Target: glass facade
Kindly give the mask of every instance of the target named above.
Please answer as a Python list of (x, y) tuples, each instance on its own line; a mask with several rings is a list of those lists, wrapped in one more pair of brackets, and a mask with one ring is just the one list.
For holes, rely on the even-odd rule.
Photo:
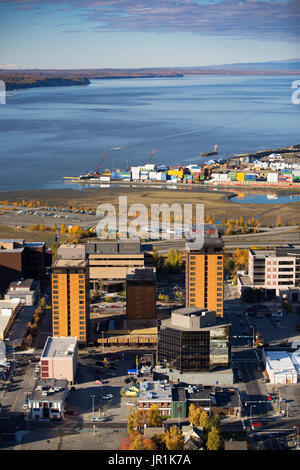
[(187, 331), (161, 326), (158, 337), (158, 364), (162, 367), (177, 370), (183, 372), (197, 372), (210, 371), (218, 367), (228, 367), (230, 355), (230, 343), (229, 339), (230, 331), (230, 326), (201, 331)]
[(158, 347), (158, 362), (162, 367), (166, 367), (184, 372), (203, 371), (208, 371), (210, 367), (209, 335), (209, 331), (184, 331), (171, 328), (162, 327), (159, 332)]

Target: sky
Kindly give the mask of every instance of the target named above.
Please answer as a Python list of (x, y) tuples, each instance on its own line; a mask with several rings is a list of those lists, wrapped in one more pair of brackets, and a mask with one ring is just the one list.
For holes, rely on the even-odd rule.
[(300, 0), (64, 0), (0, 0), (0, 68), (124, 68), (204, 66), (242, 62), (256, 62), (295, 59), (300, 57)]

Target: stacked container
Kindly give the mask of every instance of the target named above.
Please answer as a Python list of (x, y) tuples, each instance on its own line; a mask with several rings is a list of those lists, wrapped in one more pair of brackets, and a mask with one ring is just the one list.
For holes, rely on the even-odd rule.
[(251, 173), (249, 174), (245, 174), (245, 181), (256, 181), (256, 174)]
[(293, 177), (293, 181), (296, 182), (300, 182), (300, 170), (296, 170), (298, 169), (294, 170), (293, 171), (292, 173)]
[(236, 180), (239, 181), (244, 181), (245, 179), (245, 174), (240, 172), (239, 171), (236, 175)]
[(278, 181), (278, 174), (276, 173), (268, 173), (267, 176), (267, 182), (273, 183), (277, 183)]

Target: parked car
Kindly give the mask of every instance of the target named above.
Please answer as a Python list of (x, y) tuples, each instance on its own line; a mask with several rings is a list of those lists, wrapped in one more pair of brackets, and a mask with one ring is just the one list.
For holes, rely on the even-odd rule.
[(101, 399), (105, 400), (109, 400), (113, 398), (113, 395), (111, 394), (106, 394), (108, 395), (103, 395), (102, 394)]

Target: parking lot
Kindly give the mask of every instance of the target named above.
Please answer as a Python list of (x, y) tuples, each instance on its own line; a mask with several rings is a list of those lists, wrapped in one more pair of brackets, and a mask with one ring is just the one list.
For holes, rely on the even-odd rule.
[[(88, 422), (94, 422), (90, 419), (94, 416), (98, 418), (105, 417), (108, 422), (126, 423), (129, 407), (128, 403), (135, 405), (138, 399), (132, 397), (121, 397), (121, 389), (125, 384), (124, 380), (128, 377), (127, 370), (135, 367), (135, 355), (130, 355), (121, 356), (121, 359), (115, 369), (108, 369), (96, 363), (101, 361), (101, 355), (87, 354), (80, 356), (76, 379), (75, 390), (70, 392), (67, 405), (67, 409), (74, 413), (74, 415), (66, 415), (65, 420)], [(113, 397), (105, 399), (104, 397), (110, 394)]]

